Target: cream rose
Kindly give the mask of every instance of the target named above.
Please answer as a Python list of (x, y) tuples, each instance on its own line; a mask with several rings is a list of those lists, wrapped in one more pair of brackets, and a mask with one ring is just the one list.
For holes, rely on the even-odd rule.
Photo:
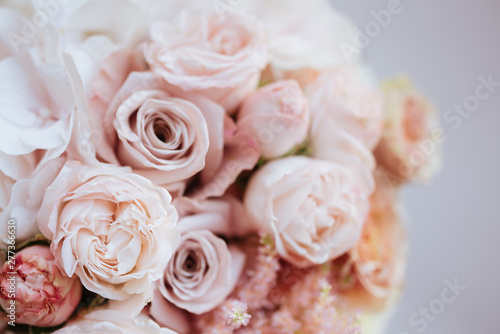
[(324, 263), (341, 255), (353, 247), (359, 238), (365, 218), (369, 208), (368, 198), (370, 193), (354, 173), (344, 166), (330, 162), (295, 156), (270, 162), (252, 176), (245, 192), (244, 203), (247, 211), (253, 221), (255, 228), (273, 235), (278, 253), (289, 262), (300, 267)]
[(51, 250), (60, 268), (69, 276), (77, 275), (87, 289), (113, 300), (126, 301), (134, 314), (138, 314), (144, 305), (151, 300), (154, 282), (162, 277), (163, 271), (178, 244), (180, 232), (176, 229), (177, 215), (176, 210), (171, 204), (171, 198), (167, 191), (154, 185), (148, 180), (136, 174), (128, 173), (128, 169), (108, 167), (98, 168), (86, 167), (77, 162), (68, 162), (51, 185), (47, 188), (38, 217), (38, 225), (44, 236), (51, 240)]
[(259, 22), (247, 16), (228, 11), (222, 15), (213, 12), (213, 8), (196, 9), (187, 7), (178, 16), (175, 20), (154, 22), (151, 26), (150, 33), (151, 41), (147, 43), (144, 53), (147, 61), (151, 67), (152, 71), (173, 85), (187, 91), (191, 91), (200, 93), (220, 104), (230, 113), (234, 111), (243, 98), (256, 88), (260, 77), (260, 72), (268, 62), (267, 44), (264, 28)]
[(382, 139), (374, 152), (377, 162), (381, 165), (398, 180), (404, 180), (412, 178), (426, 180), (436, 173), (440, 166), (440, 150), (444, 135), (439, 127), (439, 123), (435, 109), (428, 99), (415, 89), (410, 80), (405, 77), (397, 77), (386, 82), (382, 86), (386, 96), (384, 129)]
[(109, 307), (101, 307), (79, 316), (75, 319), (70, 321), (62, 328), (54, 332), (57, 334), (102, 333), (133, 334), (178, 334), (170, 329), (161, 327), (151, 319), (145, 315), (141, 314), (132, 318), (119, 310), (116, 310)]
[(261, 154), (263, 158), (268, 159), (278, 158), (302, 143), (306, 138), (309, 126), (310, 116), (309, 106), (298, 84), (292, 80), (282, 80), (267, 85), (257, 90), (245, 99), (237, 115), (237, 120), (238, 124), (248, 129), (257, 140), (261, 149)]

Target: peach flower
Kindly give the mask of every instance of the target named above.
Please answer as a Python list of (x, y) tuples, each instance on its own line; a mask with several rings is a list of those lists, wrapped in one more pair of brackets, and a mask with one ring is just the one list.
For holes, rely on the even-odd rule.
[[(32, 325), (42, 327), (48, 327), (57, 326), (66, 321), (76, 308), (81, 299), (82, 287), (77, 277), (68, 278), (55, 264), (54, 257), (47, 246), (36, 245), (25, 248), (18, 252), (13, 260), (5, 262), (0, 272), (0, 305), (9, 317), (12, 308), (14, 316), (15, 323)], [(12, 279), (14, 279), (15, 289), (12, 288)]]
[(154, 73), (160, 76), (171, 84), (180, 88), (185, 91), (197, 92), (222, 105), (231, 114), (243, 99), (257, 87), (260, 76), (260, 72), (268, 62), (267, 44), (265, 32), (263, 26), (257, 21), (248, 16), (228, 11), (222, 15), (213, 12), (212, 8), (197, 9), (189, 7), (180, 12), (176, 20), (155, 22), (151, 25), (150, 34), (151, 41), (147, 43), (144, 51), (146, 59)]
[(370, 193), (351, 170), (337, 163), (296, 156), (273, 161), (265, 165), (252, 176), (245, 192), (244, 203), (256, 229), (273, 235), (278, 253), (289, 262), (301, 267), (324, 263), (341, 255), (354, 246), (360, 236), (363, 224), (369, 208), (368, 198)]
[(377, 162), (381, 165), (398, 180), (405, 180), (413, 177), (422, 180), (426, 180), (436, 173), (440, 166), (440, 150), (444, 135), (439, 128), (439, 123), (435, 109), (428, 99), (416, 90), (410, 80), (405, 77), (397, 77), (386, 82), (382, 86), (386, 96), (385, 113), (385, 122), (382, 140), (374, 152)]
[(388, 178), (379, 169), (376, 173), (376, 189), (370, 200), (371, 208), (360, 239), (356, 245), (349, 254), (354, 267), (356, 277), (367, 291), (373, 296), (380, 299), (388, 299), (402, 287), (407, 249), (407, 240), (405, 230), (398, 213), (397, 190), (388, 182)]
[(272, 159), (280, 157), (299, 145), (305, 140), (309, 127), (310, 113), (307, 101), (302, 92), (298, 84), (292, 80), (282, 80), (267, 85), (259, 89), (245, 99), (237, 115), (238, 124), (248, 129), (253, 134), (260, 146), (262, 157), (266, 159)]
[(176, 228), (177, 218), (176, 210), (171, 204), (171, 197), (165, 189), (155, 186), (148, 180), (138, 175), (129, 173), (128, 169), (111, 167), (90, 168), (73, 161), (67, 163), (52, 184), (47, 188), (38, 217), (38, 226), (45, 237), (52, 241), (51, 248), (57, 263), (64, 273), (70, 276), (77, 275), (87, 289), (109, 299), (125, 301), (133, 314), (138, 314), (144, 305), (151, 300), (154, 282), (162, 277), (163, 271), (179, 242), (179, 232)]

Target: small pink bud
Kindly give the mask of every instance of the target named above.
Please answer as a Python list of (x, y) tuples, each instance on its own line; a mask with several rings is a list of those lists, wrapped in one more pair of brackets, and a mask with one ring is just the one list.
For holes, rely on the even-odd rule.
[(59, 325), (66, 321), (73, 312), (80, 301), (82, 289), (80, 281), (77, 277), (71, 278), (65, 276), (54, 262), (54, 258), (48, 247), (37, 245), (25, 248), (18, 253), (12, 261), (5, 262), (0, 272), (0, 305), (7, 314), (8, 321), (14, 320), (16, 324), (25, 324), (43, 327), (50, 327)]

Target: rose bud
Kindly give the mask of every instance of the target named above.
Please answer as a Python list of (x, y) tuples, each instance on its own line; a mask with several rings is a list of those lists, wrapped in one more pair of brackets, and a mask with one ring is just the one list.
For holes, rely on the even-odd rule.
[(353, 247), (359, 238), (369, 207), (368, 199), (371, 192), (351, 169), (336, 163), (295, 156), (274, 161), (267, 164), (253, 175), (247, 187), (244, 198), (245, 207), (252, 220), (256, 230), (273, 235), (278, 253), (289, 262), (300, 267), (305, 267), (324, 263), (341, 255)]
[(237, 115), (239, 125), (253, 134), (260, 146), (262, 158), (271, 159), (277, 158), (285, 154), (295, 147), (301, 144), (306, 138), (309, 126), (310, 114), (308, 103), (299, 86), (294, 80), (281, 80), (265, 86), (259, 89), (249, 96), (243, 103)]
[[(0, 273), (0, 305), (9, 316), (10, 312), (9, 306), (15, 303), (15, 322), (19, 324), (25, 324), (42, 327), (58, 326), (67, 320), (80, 302), (82, 289), (81, 283), (76, 276), (69, 278), (63, 273), (55, 263), (54, 257), (47, 246), (36, 245), (25, 248), (18, 252), (14, 260), (14, 267), (12, 267), (13, 262), (5, 262)], [(15, 278), (15, 291), (11, 287), (13, 278)]]
[(404, 77), (398, 77), (383, 83), (383, 89), (386, 97), (385, 114), (385, 121), (382, 139), (374, 152), (378, 164), (383, 166), (397, 181), (403, 181), (412, 178), (423, 180), (430, 178), (439, 168), (440, 162), (440, 150), (443, 134), (439, 127), (438, 121), (434, 107), (423, 95), (416, 90), (410, 80)]

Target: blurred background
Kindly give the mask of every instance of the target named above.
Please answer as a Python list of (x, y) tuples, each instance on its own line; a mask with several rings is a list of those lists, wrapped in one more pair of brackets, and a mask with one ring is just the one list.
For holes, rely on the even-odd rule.
[[(411, 248), (406, 289), (389, 327), (387, 334), (500, 333), (500, 197), (500, 37), (500, 2), (493, 0), (461, 1), (445, 0), (432, 1), (418, 0), (363, 0), (349, 1), (331, 0), (335, 7), (351, 18), (361, 31), (365, 31), (380, 11), (389, 9), (393, 2), (400, 3), (401, 10), (385, 22), (363, 50), (365, 58), (381, 79), (404, 71), (414, 80), (415, 84), (433, 100), (441, 111), (441, 123), (447, 135), (444, 145), (444, 167), (429, 186), (408, 186), (404, 192), (404, 203), (410, 222), (409, 231)], [(488, 98), (476, 99), (476, 87), (482, 83), (480, 77), (498, 83)], [(442, 291), (448, 286), (446, 282), (459, 285), (458, 293), (452, 302), (443, 303)], [(470, 113), (466, 109), (460, 119), (446, 118), (445, 112), (463, 104), (469, 104)]]

